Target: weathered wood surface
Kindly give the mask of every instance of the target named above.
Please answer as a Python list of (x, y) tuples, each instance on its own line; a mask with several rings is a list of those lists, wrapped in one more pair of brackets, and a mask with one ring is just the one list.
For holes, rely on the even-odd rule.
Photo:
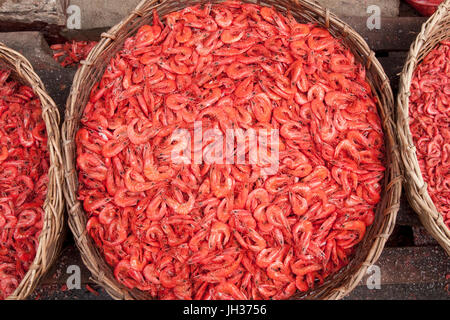
[[(449, 287), (450, 265), (450, 260), (442, 248), (438, 246), (428, 247), (387, 247), (376, 264), (380, 269), (381, 280), (379, 289), (371, 289), (367, 286), (369, 274), (363, 278), (359, 286), (345, 299), (410, 299), (415, 298), (450, 299)], [(98, 288), (90, 278), (90, 273), (83, 264), (79, 253), (74, 246), (71, 244), (66, 246), (56, 264), (42, 281), (40, 286), (31, 298), (64, 299), (80, 298), (87, 299), (95, 298), (110, 299), (106, 293)], [(69, 266), (79, 266), (81, 273), (81, 289), (68, 290), (67, 281), (71, 273), (66, 273)], [(87, 286), (95, 288), (100, 293), (98, 297), (87, 291)], [(428, 292), (422, 292), (425, 287)]]
[(23, 54), (28, 59), (43, 82), (48, 92), (55, 102), (63, 118), (67, 98), (70, 91), (71, 84), (76, 71), (76, 69), (63, 69), (52, 57), (51, 49), (44, 38), (41, 33), (34, 31), (18, 32), (0, 33), (0, 41), (4, 43), (11, 48)]
[[(414, 40), (416, 35), (420, 30), (422, 23), (426, 21), (426, 18), (420, 17), (383, 17), (382, 15), (381, 20), (380, 29), (376, 29), (370, 30), (367, 26), (367, 17), (347, 17), (342, 19), (358, 32), (367, 42), (373, 51), (407, 51), (410, 45)], [(94, 40), (98, 38), (102, 32), (106, 30), (103, 26), (96, 29), (72, 31), (70, 32), (66, 31), (65, 34), (70, 35), (71, 37)]]
[(31, 25), (37, 22), (42, 22), (49, 24), (64, 26), (66, 22), (65, 14), (64, 14), (62, 1), (58, 0), (0, 0), (0, 21), (4, 22), (29, 24)]
[[(403, 196), (395, 230), (377, 264), (380, 268), (381, 274), (381, 290), (369, 290), (366, 285), (367, 276), (360, 284), (346, 299), (425, 299), (429, 298), (438, 299), (449, 299), (450, 259), (429, 235), (424, 230), (415, 214)], [(368, 30), (365, 24), (365, 19), (360, 17), (353, 17), (346, 19), (368, 42), (377, 55), (391, 81), (392, 86), (396, 92), (398, 74), (401, 70), (410, 44), (414, 39), (424, 19), (420, 17), (383, 18), (380, 30)], [(31, 298), (66, 299), (109, 299), (108, 295), (102, 290), (92, 284), (89, 272), (84, 266), (69, 233), (63, 253), (52, 270), (43, 280), (42, 284)], [(22, 52), (32, 63), (45, 84), (50, 94), (55, 100), (63, 114), (65, 103), (75, 71), (75, 69), (62, 69), (51, 61), (49, 49), (45, 42), (37, 33), (5, 34), (0, 34), (0, 41), (6, 41), (14, 48)], [(69, 265), (77, 265), (81, 268), (82, 286), (81, 290), (64, 290), (68, 275), (66, 272)], [(99, 291), (98, 295), (90, 293), (86, 288), (87, 283)]]

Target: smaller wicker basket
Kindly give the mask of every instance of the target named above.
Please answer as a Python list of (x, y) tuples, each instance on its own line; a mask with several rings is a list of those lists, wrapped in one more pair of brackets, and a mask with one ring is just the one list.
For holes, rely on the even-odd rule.
[(410, 87), (415, 69), (425, 56), (438, 44), (443, 40), (450, 38), (450, 0), (446, 0), (440, 6), (436, 12), (423, 24), (422, 28), (415, 41), (411, 46), (406, 63), (400, 77), (399, 93), (397, 99), (397, 124), (396, 128), (401, 152), (405, 182), (406, 193), (411, 205), (418, 215), (423, 225), (428, 231), (440, 244), (450, 256), (450, 231), (445, 224), (442, 216), (437, 210), (432, 200), (427, 191), (427, 185), (423, 178), (416, 155), (416, 150), (409, 127), (409, 103)]
[(64, 206), (62, 190), (63, 186), (62, 155), (60, 141), (60, 117), (59, 112), (54, 102), (47, 93), (43, 84), (31, 65), (26, 58), (17, 52), (9, 48), (0, 42), (0, 69), (9, 69), (13, 78), (18, 81), (31, 87), (40, 100), (42, 109), (42, 116), (45, 123), (48, 137), (48, 148), (50, 159), (50, 165), (48, 173), (49, 178), (47, 196), (43, 206), (45, 214), (43, 229), (39, 237), (39, 243), (36, 255), (34, 260), (21, 282), (12, 295), (7, 298), (10, 300), (19, 300), (26, 299), (37, 286), (41, 278), (49, 269), (55, 260), (61, 246), (64, 221), (63, 210)]

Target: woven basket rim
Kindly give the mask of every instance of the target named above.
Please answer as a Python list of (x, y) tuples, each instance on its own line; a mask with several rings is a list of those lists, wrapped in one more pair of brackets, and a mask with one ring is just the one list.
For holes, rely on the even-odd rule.
[(59, 112), (53, 100), (47, 93), (45, 87), (28, 60), (24, 56), (0, 42), (0, 68), (6, 67), (11, 70), (13, 75), (18, 81), (31, 87), (40, 100), (42, 111), (42, 117), (45, 123), (48, 137), (47, 147), (49, 152), (50, 164), (48, 175), (49, 179), (47, 195), (43, 207), (45, 215), (43, 228), (39, 237), (39, 242), (36, 255), (29, 269), (14, 292), (6, 299), (13, 300), (19, 300), (26, 299), (38, 285), (41, 278), (50, 268), (56, 259), (61, 247), (64, 221), (63, 211), (64, 207), (62, 188), (63, 188), (63, 180), (62, 151), (60, 143), (60, 127), (59, 129), (60, 117)]
[(422, 26), (421, 30), (416, 39), (411, 46), (404, 67), (400, 76), (399, 89), (396, 111), (397, 115), (397, 121), (396, 128), (399, 145), (401, 151), (402, 168), (405, 178), (404, 182), (409, 202), (411, 206), (418, 215), (422, 223), (426, 229), (437, 241), (450, 256), (450, 230), (445, 224), (442, 216), (437, 210), (430, 196), (427, 191), (427, 186), (422, 175), (415, 151), (415, 147), (409, 125), (409, 99), (411, 83), (415, 69), (425, 56), (443, 39), (450, 39), (450, 0), (446, 0), (441, 4), (437, 10)]
[[(360, 281), (365, 274), (368, 267), (377, 261), (389, 236), (393, 230), (397, 213), (400, 206), (401, 183), (402, 179), (400, 175), (399, 158), (393, 133), (393, 125), (394, 100), (388, 77), (363, 38), (350, 27), (327, 9), (310, 0), (248, 1), (262, 5), (270, 4), (282, 11), (288, 10), (295, 15), (302, 16), (303, 20), (314, 21), (340, 36), (345, 43), (349, 41), (354, 45), (350, 48), (359, 53), (369, 73), (378, 81), (374, 93), (379, 99), (379, 106), (381, 114), (384, 119), (383, 124), (386, 142), (386, 155), (390, 160), (386, 175), (383, 200), (378, 213), (380, 227), (370, 239), (362, 242), (368, 242), (363, 261), (354, 266), (355, 271), (347, 277), (342, 276), (338, 283), (329, 288), (315, 290), (300, 298), (340, 299), (349, 293)], [(77, 72), (67, 101), (65, 121), (62, 130), (66, 184), (65, 193), (69, 214), (69, 224), (81, 253), (83, 262), (92, 273), (93, 280), (104, 288), (114, 299), (145, 299), (150, 297), (137, 290), (131, 290), (118, 283), (115, 278), (111, 276), (111, 271), (87, 234), (85, 226), (86, 218), (82, 206), (76, 197), (77, 181), (75, 160), (76, 150), (74, 139), (79, 117), (86, 100), (87, 91), (84, 85), (94, 77), (103, 74), (103, 70), (96, 69), (102, 58), (106, 57), (101, 55), (114, 50), (114, 44), (124, 40), (131, 33), (126, 27), (132, 27), (136, 30), (137, 21), (145, 22), (152, 10), (175, 6), (180, 2), (167, 0), (142, 0), (129, 15), (107, 32), (102, 34), (102, 39), (90, 53)], [(176, 7), (180, 8), (195, 3), (215, 2), (219, 1), (187, 1)], [(373, 88), (376, 85), (370, 82)], [(84, 94), (84, 98), (79, 97)]]

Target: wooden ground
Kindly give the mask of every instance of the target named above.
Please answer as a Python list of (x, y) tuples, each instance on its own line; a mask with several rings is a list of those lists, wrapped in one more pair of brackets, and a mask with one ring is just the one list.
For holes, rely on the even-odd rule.
[[(425, 231), (404, 197), (403, 198), (397, 221), (397, 225), (381, 257), (377, 263), (381, 272), (381, 289), (367, 289), (365, 277), (361, 283), (346, 299), (450, 299), (450, 259), (434, 240)], [(407, 7), (401, 6), (400, 17), (382, 18), (380, 30), (369, 30), (366, 26), (366, 18), (354, 17), (344, 19), (361, 34), (376, 53), (390, 79), (395, 95), (398, 87), (398, 75), (402, 68), (410, 45), (425, 19), (416, 15)], [(68, 233), (62, 253), (55, 266), (43, 280), (40, 286), (33, 295), (32, 299), (110, 299), (105, 292), (91, 283), (89, 271), (84, 267), (70, 234)], [(21, 52), (32, 62), (37, 72), (43, 80), (48, 90), (58, 105), (63, 116), (64, 106), (75, 70), (71, 69), (62, 69), (51, 61), (48, 47), (42, 36), (35, 32), (15, 33), (0, 33), (0, 39)], [(65, 286), (68, 275), (66, 271), (69, 265), (77, 265), (81, 267), (82, 285), (80, 290), (68, 290)], [(95, 39), (99, 35), (99, 30), (71, 36)], [(46, 39), (57, 39), (46, 32)], [(95, 289), (93, 294), (89, 289), (91, 287)]]

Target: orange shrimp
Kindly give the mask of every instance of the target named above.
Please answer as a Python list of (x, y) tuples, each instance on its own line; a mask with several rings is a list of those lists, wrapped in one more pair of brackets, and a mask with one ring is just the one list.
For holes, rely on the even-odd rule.
[[(335, 38), (323, 27), (298, 22), (290, 13), (282, 14), (276, 9), (235, 0), (191, 6), (168, 14), (161, 21), (155, 10), (149, 25), (140, 27), (136, 34), (125, 39), (123, 46), (109, 62), (102, 77), (93, 88), (83, 114), (76, 140), (79, 181), (78, 196), (89, 218), (87, 225), (88, 233), (113, 269), (116, 279), (127, 287), (141, 290), (158, 299), (289, 299), (298, 291), (308, 291), (345, 266), (375, 217), (375, 206), (381, 200), (384, 148), (382, 123), (377, 112), (377, 102), (366, 79), (366, 72), (340, 40)], [(17, 223), (7, 211), (22, 203), (30, 193), (45, 182), (31, 183), (20, 169), (14, 149), (0, 148), (0, 188), (4, 180), (17, 181), (14, 186), (15, 202), (7, 204), (0, 199), (0, 229), (15, 223), (25, 225), (36, 219), (27, 210)], [(42, 125), (34, 127), (31, 112), (19, 121), (21, 130), (17, 142), (26, 145), (46, 141)], [(4, 115), (0, 105), (0, 120), (4, 125), (0, 132), (0, 146), (8, 146), (8, 142), (3, 136), (14, 124), (7, 120), (29, 94), (26, 90), (13, 103), (13, 111)], [(419, 148), (437, 156), (427, 162), (432, 164), (439, 159), (437, 147), (442, 141), (421, 140)], [(441, 103), (423, 108), (434, 115), (448, 104), (441, 98)], [(427, 91), (432, 90), (433, 82), (425, 80), (414, 85)], [(437, 128), (422, 129), (434, 135)], [(18, 231), (18, 238), (27, 236)]]

